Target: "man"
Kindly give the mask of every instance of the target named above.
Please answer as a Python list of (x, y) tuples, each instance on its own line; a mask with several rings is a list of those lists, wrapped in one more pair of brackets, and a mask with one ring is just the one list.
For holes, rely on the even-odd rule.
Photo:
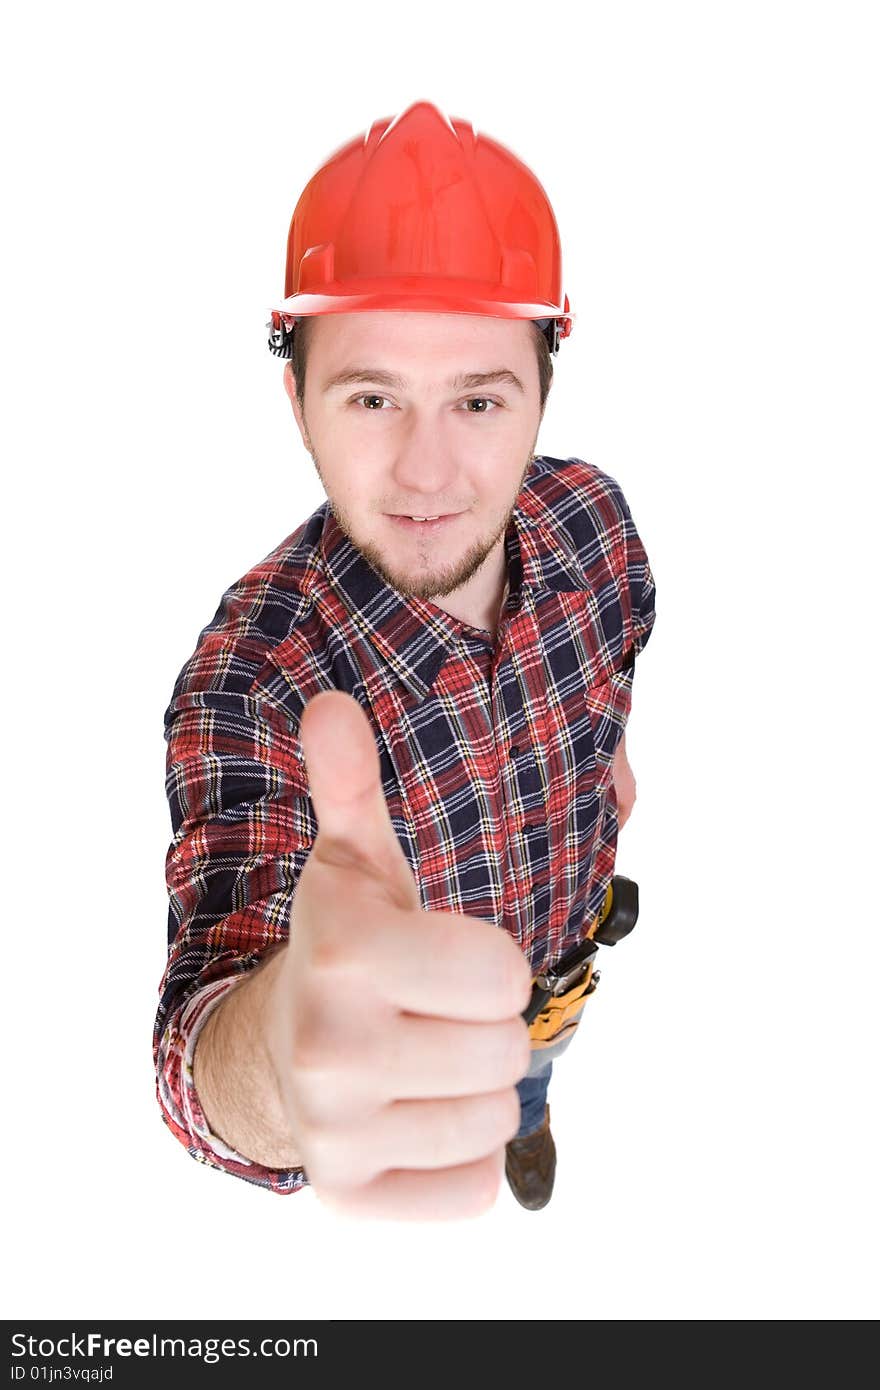
[(553, 1063), (569, 1045), (594, 982), (592, 959), (529, 1025), (524, 1018), (537, 976), (594, 935), (613, 872), (617, 834), (636, 796), (624, 744), (635, 658), (654, 623), (653, 573), (619, 484), (590, 463), (534, 454), (557, 348), (571, 326), (552, 211), (535, 177), (504, 148), (422, 101), (342, 148), (308, 183), (290, 225), (286, 297), (270, 323), (297, 425), (329, 500), (227, 592), (178, 677), (165, 718), (173, 841), (168, 853), (169, 955), (153, 1037), (158, 1094), (166, 1124), (196, 1159), (283, 1194), (311, 1184), (320, 1199), (348, 1213), (431, 1218), (477, 1213), (495, 1200), (502, 1170), (521, 1205), (536, 1210), (550, 1201), (556, 1165), (546, 1095)]

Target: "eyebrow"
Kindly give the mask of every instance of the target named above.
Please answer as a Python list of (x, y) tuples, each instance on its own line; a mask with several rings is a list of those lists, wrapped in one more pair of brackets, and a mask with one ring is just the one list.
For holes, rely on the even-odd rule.
[[(394, 389), (404, 389), (407, 384), (405, 379), (398, 375), (381, 369), (354, 367), (336, 373), (325, 382), (323, 389), (325, 393), (337, 388), (359, 383), (379, 384)], [(488, 372), (461, 373), (448, 380), (447, 385), (453, 388), (467, 389), (486, 385), (495, 382), (509, 384), (525, 395), (525, 389), (521, 381), (511, 370), (499, 368)]]

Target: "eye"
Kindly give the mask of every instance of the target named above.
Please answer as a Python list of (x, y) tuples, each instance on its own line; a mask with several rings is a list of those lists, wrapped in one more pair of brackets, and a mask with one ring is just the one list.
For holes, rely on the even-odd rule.
[[(487, 406), (498, 406), (500, 403), (490, 398), (480, 397), (470, 397), (463, 403), (467, 406), (476, 403), (481, 403)], [(486, 410), (480, 410), (478, 411), (469, 411), (465, 413), (490, 413)]]
[[(387, 401), (387, 398), (371, 393), (367, 393), (354, 398), (351, 403), (356, 404), (362, 401)], [(379, 411), (374, 411), (371, 413), (381, 413), (381, 406)], [(372, 406), (367, 408), (372, 410)]]

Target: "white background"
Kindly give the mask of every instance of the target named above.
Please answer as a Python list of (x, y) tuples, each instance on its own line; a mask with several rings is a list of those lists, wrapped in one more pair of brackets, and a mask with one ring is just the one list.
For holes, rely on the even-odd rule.
[[(877, 911), (875, 899), (878, 281), (876, 7), (851, 3), (444, 4), (430, 8), (385, 4), (30, 4), (5, 23), (0, 88), (4, 134), (3, 375), (7, 504), (4, 509), (4, 938), (8, 1317), (288, 1317), (569, 1319), (864, 1318), (877, 1316)], [(282, 1198), (195, 1163), (163, 1126), (153, 1088), (151, 1031), (165, 955), (167, 842), (162, 716), (176, 675), (225, 590), (324, 500), (265, 342), (266, 309), (281, 290), (288, 223), (303, 184), (336, 147), (422, 97), (507, 144), (538, 174), (555, 207), (575, 328), (560, 350), (539, 450), (589, 459), (621, 481), (655, 570), (658, 619), (638, 667), (628, 745), (640, 796), (620, 843), (618, 868), (641, 884), (639, 928), (604, 959), (602, 985), (550, 1089), (559, 1168), (552, 1204), (529, 1214), (504, 1189), (486, 1217), (439, 1226), (343, 1221), (306, 1191)]]

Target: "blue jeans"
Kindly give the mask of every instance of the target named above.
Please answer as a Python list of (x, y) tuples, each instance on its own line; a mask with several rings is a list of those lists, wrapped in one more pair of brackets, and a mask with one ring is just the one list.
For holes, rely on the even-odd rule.
[(543, 1067), (532, 1075), (527, 1075), (516, 1085), (520, 1100), (521, 1120), (520, 1127), (516, 1137), (522, 1137), (539, 1129), (543, 1123), (549, 1083), (553, 1065), (552, 1061), (548, 1061)]

